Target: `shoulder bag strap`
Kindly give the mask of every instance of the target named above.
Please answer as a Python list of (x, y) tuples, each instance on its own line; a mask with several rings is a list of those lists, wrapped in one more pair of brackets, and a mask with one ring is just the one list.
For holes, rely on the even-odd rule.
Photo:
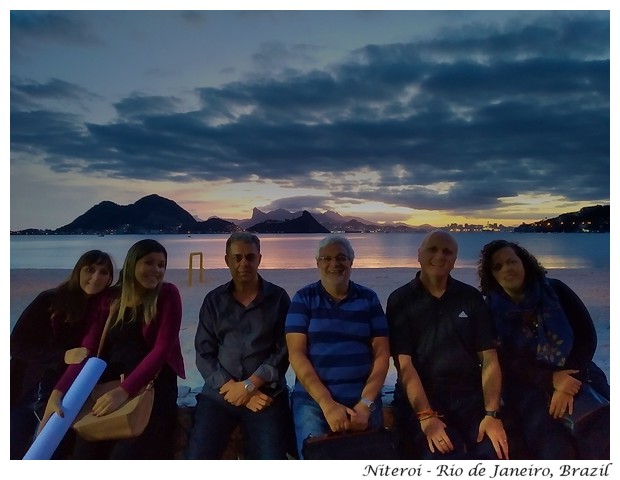
[(111, 323), (112, 316), (112, 312), (110, 311), (103, 330), (100, 340), (96, 357), (100, 357), (101, 352), (104, 344), (105, 343), (105, 339), (109, 330)]

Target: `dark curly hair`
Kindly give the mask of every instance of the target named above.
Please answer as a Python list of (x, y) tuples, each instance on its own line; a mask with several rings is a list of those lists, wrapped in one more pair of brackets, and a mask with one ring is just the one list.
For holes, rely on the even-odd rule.
[(495, 278), (492, 271), (492, 257), (499, 249), (510, 247), (521, 260), (523, 264), (525, 272), (525, 284), (544, 278), (547, 272), (537, 259), (527, 250), (516, 243), (505, 240), (495, 240), (485, 245), (482, 249), (478, 265), (478, 274), (480, 281), (480, 290), (485, 296), (494, 291), (501, 291), (502, 287), (498, 283)]

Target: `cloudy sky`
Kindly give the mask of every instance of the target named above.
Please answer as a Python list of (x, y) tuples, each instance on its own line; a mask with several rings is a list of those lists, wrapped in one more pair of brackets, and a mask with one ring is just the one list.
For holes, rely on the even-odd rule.
[(253, 206), (265, 211), (278, 208), (331, 210), (372, 220), (443, 226), (451, 221), (514, 225), (610, 201), (610, 11), (151, 11), (120, 11), (16, 10), (16, 0), (10, 15), (10, 229), (61, 227), (104, 199), (125, 205), (153, 192), (173, 200), (197, 217), (249, 218)]

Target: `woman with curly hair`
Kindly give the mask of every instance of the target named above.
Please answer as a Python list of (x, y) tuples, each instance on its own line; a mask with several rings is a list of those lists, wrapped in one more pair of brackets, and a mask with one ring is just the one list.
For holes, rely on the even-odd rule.
[(585, 382), (591, 382), (602, 395), (609, 399), (609, 386), (604, 374), (592, 361), (597, 345), (596, 331), (588, 310), (578, 296), (560, 280), (547, 278), (545, 269), (533, 255), (518, 244), (504, 240), (494, 240), (483, 247), (478, 267), (481, 289), (490, 307), (499, 338), (498, 352), (503, 376), (503, 399), (506, 411), (516, 416), (516, 424), (520, 427), (530, 455), (539, 459), (609, 458), (609, 409), (604, 410), (589, 428), (575, 438), (560, 420), (567, 413), (572, 413), (575, 398)]

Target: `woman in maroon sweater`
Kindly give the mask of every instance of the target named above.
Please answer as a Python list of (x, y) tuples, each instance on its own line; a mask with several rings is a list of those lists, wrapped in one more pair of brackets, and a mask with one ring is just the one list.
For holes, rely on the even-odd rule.
[(21, 459), (29, 447), (38, 423), (37, 417), (44, 406), (53, 387), (69, 363), (80, 362), (79, 346), (86, 330), (86, 314), (90, 307), (113, 280), (113, 264), (109, 255), (99, 250), (86, 251), (78, 260), (69, 278), (57, 287), (41, 292), (21, 314), (11, 333), (10, 342), (10, 377), (11, 459)]
[[(99, 382), (103, 383), (124, 376), (120, 386), (98, 398), (93, 408), (93, 414), (102, 415), (116, 411), (125, 401), (139, 393), (151, 380), (155, 379), (155, 399), (149, 424), (141, 436), (127, 440), (90, 442), (77, 437), (74, 459), (173, 459), (172, 440), (176, 421), (177, 397), (177, 377), (186, 378), (179, 340), (179, 333), (182, 316), (181, 298), (178, 289), (172, 284), (163, 282), (167, 261), (167, 253), (164, 247), (154, 240), (146, 239), (135, 243), (128, 251), (118, 283), (92, 312), (91, 326), (82, 343), (85, 359), (96, 354), (106, 321), (110, 316), (110, 324), (100, 356), (108, 364)], [(50, 415), (54, 411), (62, 415), (61, 399), (83, 367), (83, 363), (69, 367), (54, 389), (48, 403), (46, 414)]]

